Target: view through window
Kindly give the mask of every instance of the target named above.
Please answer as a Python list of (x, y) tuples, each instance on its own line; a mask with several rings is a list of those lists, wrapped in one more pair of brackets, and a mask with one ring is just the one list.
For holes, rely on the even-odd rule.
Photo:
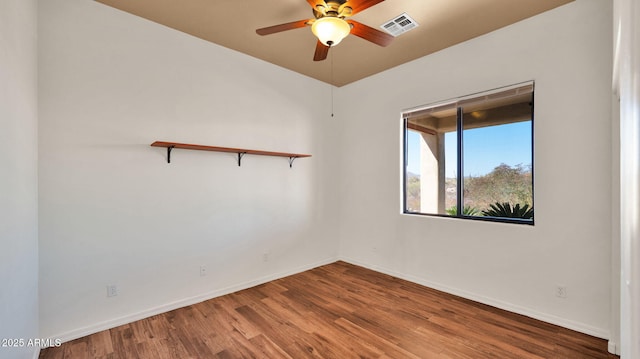
[(434, 215), (533, 224), (533, 115), (534, 83), (522, 84), (432, 105), (403, 113), (404, 129), (404, 213)]

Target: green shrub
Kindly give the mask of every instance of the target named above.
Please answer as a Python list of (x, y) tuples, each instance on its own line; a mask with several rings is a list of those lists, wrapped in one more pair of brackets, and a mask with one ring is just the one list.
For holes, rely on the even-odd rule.
[[(476, 208), (471, 206), (464, 206), (463, 209), (463, 215), (474, 216), (479, 215), (480, 211)], [(457, 206), (452, 206), (446, 210), (446, 214), (454, 216), (457, 215)]]
[(482, 214), (486, 216), (496, 217), (517, 218), (530, 219), (533, 217), (534, 213), (533, 207), (529, 208), (529, 204), (525, 204), (522, 208), (519, 203), (512, 207), (510, 203), (506, 202), (503, 203), (497, 202), (490, 205), (490, 209), (482, 211)]

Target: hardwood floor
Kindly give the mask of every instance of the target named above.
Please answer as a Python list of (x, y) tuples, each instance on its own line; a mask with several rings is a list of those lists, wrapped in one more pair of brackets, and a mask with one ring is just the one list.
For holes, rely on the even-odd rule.
[(343, 262), (331, 264), (235, 293), (155, 316), (65, 343), (60, 347), (43, 349), (40, 359), (115, 358), (340, 358), (618, 358), (607, 353), (607, 341), (467, 300)]

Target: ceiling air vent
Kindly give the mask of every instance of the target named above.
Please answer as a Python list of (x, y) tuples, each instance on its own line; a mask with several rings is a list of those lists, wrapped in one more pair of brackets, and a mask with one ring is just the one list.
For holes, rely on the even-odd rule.
[(395, 37), (396, 37), (420, 25), (408, 15), (404, 13), (387, 22), (380, 26), (384, 30)]

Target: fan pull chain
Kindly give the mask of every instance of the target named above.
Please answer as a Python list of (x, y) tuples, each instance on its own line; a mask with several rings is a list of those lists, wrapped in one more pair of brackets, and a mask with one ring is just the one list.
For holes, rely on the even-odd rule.
[(330, 67), (330, 75), (331, 81), (330, 88), (331, 94), (330, 92), (331, 98), (331, 116), (333, 119), (334, 115), (334, 84), (333, 86), (334, 78), (334, 64), (333, 57), (334, 57), (333, 53), (331, 53), (331, 57), (330, 62), (331, 60)]

